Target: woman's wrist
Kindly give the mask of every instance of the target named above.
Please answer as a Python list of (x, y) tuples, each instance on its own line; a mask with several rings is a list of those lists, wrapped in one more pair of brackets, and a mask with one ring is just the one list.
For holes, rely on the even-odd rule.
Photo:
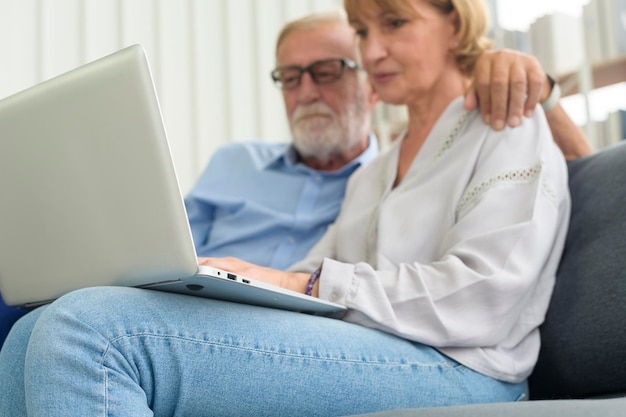
[(321, 277), (322, 263), (310, 276), (308, 280), (306, 288), (304, 294), (311, 296), (318, 296), (319, 281), (320, 275)]

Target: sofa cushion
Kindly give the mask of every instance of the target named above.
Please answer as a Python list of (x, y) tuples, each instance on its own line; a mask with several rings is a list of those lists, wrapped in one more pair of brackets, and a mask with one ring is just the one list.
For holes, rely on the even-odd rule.
[(542, 345), (538, 362), (529, 381), (531, 398), (577, 398), (626, 394), (626, 143), (620, 143), (589, 156), (568, 163), (572, 204), (570, 227), (558, 272), (553, 296), (545, 322), (541, 327)]
[(621, 398), (598, 400), (565, 400), (543, 401), (530, 401), (464, 405), (466, 406), (456, 406), (429, 408), (396, 410), (353, 416), (351, 417), (587, 417), (591, 416), (606, 417), (623, 417), (626, 406), (626, 398)]

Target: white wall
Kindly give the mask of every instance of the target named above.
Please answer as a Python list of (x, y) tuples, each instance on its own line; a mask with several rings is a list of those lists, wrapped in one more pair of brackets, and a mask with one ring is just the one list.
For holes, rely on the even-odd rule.
[(279, 29), (284, 22), (311, 12), (341, 7), (342, 0), (0, 0), (0, 99), (85, 63), (132, 44), (139, 43), (145, 47), (150, 62), (181, 187), (184, 193), (188, 191), (216, 148), (225, 142), (254, 139), (285, 141), (290, 140), (280, 93), (272, 84), (269, 73), (274, 66), (274, 43)]

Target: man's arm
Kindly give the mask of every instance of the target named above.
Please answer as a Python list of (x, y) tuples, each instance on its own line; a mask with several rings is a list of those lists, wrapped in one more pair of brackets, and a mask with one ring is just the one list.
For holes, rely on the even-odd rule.
[(559, 147), (567, 160), (573, 160), (591, 154), (593, 151), (582, 129), (574, 124), (560, 104), (558, 102), (552, 109), (546, 112), (546, 117), (555, 142)]
[[(486, 51), (479, 58), (475, 68), (473, 82), (466, 95), (465, 106), (469, 110), (479, 107), (484, 121), (495, 129), (500, 131), (507, 124), (512, 127), (517, 127), (522, 121), (522, 117), (532, 115), (537, 104), (547, 101), (552, 89), (546, 74), (535, 57), (512, 50), (503, 49)], [(555, 141), (567, 159), (575, 159), (592, 153), (592, 149), (581, 129), (573, 122), (558, 103), (545, 113)]]

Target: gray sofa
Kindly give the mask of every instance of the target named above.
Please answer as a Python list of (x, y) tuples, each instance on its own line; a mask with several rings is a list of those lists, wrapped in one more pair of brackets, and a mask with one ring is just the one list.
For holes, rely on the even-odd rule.
[(542, 345), (538, 362), (529, 380), (530, 401), (421, 409), (388, 411), (368, 415), (382, 417), (539, 417), (626, 416), (626, 143), (620, 143), (589, 156), (568, 163), (572, 201), (572, 214), (566, 244), (558, 272), (553, 296), (545, 322), (541, 327)]

